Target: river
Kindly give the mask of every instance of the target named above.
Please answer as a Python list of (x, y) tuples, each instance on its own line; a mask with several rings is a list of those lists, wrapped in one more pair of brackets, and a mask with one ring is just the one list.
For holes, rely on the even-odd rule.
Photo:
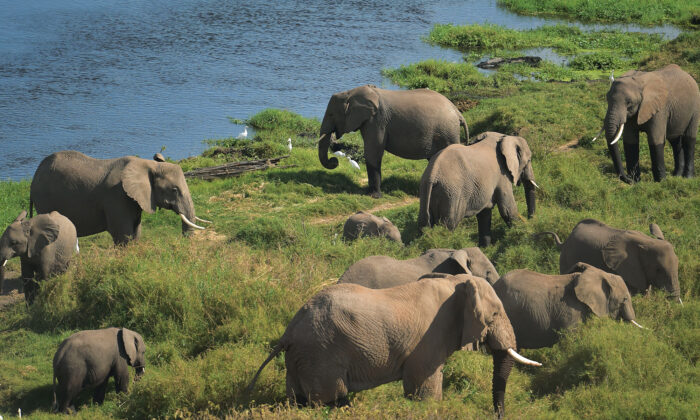
[[(163, 148), (166, 156), (177, 159), (200, 153), (205, 147), (203, 140), (237, 135), (244, 128), (231, 123), (228, 117), (244, 119), (267, 107), (287, 109), (308, 117), (321, 118), (331, 94), (367, 83), (396, 89), (379, 71), (429, 58), (461, 61), (460, 53), (427, 45), (421, 41), (435, 23), (494, 23), (521, 30), (560, 21), (518, 16), (496, 6), (496, 1), (435, 0), (431, 1), (390, 0), (278, 1), (170, 0), (166, 1), (46, 0), (0, 0), (0, 159), (0, 180), (30, 178), (42, 158), (58, 150), (75, 149), (94, 157), (107, 158), (133, 154), (148, 158)], [(680, 32), (673, 27), (647, 28), (616, 26), (623, 29), (662, 32), (673, 38)]]

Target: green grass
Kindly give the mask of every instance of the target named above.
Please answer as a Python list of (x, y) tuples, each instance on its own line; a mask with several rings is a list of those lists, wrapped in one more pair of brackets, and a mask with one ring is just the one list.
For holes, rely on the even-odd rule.
[[(382, 254), (402, 258), (415, 257), (427, 248), (476, 246), (476, 219), (465, 219), (453, 233), (440, 226), (418, 233), (418, 182), (427, 162), (403, 160), (387, 154), (382, 167), (384, 198), (376, 200), (365, 195), (366, 172), (352, 170), (344, 159), (334, 171), (321, 167), (315, 146), (319, 123), (282, 110), (266, 110), (243, 122), (256, 129), (255, 141), (224, 139), (209, 142), (215, 148), (233, 148), (232, 154), (211, 154), (179, 161), (185, 169), (243, 158), (263, 158), (287, 153), (286, 139), (291, 136), (295, 149), (281, 164), (295, 166), (245, 174), (239, 177), (211, 181), (189, 180), (197, 214), (214, 222), (210, 228), (189, 238), (181, 238), (179, 218), (169, 210), (143, 215), (143, 239), (127, 247), (114, 248), (107, 233), (81, 239), (81, 251), (67, 273), (44, 282), (36, 303), (28, 310), (22, 302), (0, 308), (0, 413), (6, 418), (21, 410), (38, 418), (50, 418), (52, 358), (59, 343), (76, 330), (122, 325), (142, 333), (147, 343), (147, 374), (125, 395), (116, 395), (111, 384), (103, 407), (91, 406), (89, 393), (82, 396), (78, 418), (222, 417), (307, 418), (491, 418), (491, 357), (481, 352), (456, 352), (444, 368), (444, 400), (415, 402), (404, 399), (398, 382), (351, 395), (352, 407), (340, 409), (290, 407), (285, 400), (285, 370), (282, 356), (272, 361), (262, 374), (250, 399), (241, 393), (299, 308), (323, 286), (334, 283), (349, 265), (365, 256)], [(643, 182), (630, 186), (617, 181), (604, 143), (589, 143), (600, 127), (605, 113), (606, 81), (588, 81), (574, 68), (545, 64), (535, 70), (578, 80), (571, 83), (547, 83), (519, 80), (514, 75), (534, 70), (511, 66), (485, 77), (468, 65), (429, 61), (386, 72), (399, 84), (414, 87), (427, 86), (473, 104), (464, 113), (472, 135), (488, 130), (521, 135), (529, 141), (538, 185), (536, 217), (507, 228), (499, 216), (493, 216), (494, 244), (484, 250), (501, 274), (522, 267), (550, 274), (558, 272), (558, 253), (551, 241), (533, 241), (530, 234), (551, 229), (564, 239), (579, 220), (592, 216), (614, 226), (647, 231), (650, 221), (659, 224), (679, 255), (682, 308), (657, 292), (632, 298), (639, 322), (650, 329), (645, 331), (607, 319), (596, 319), (563, 333), (561, 342), (549, 349), (522, 351), (528, 357), (544, 362), (543, 368), (517, 367), (512, 372), (506, 397), (507, 411), (512, 418), (698, 418), (700, 395), (700, 260), (700, 177), (690, 180), (670, 177), (659, 183), (652, 182), (649, 153), (643, 138), (640, 155)], [(348, 244), (339, 239), (345, 219), (357, 210), (377, 208), (400, 228), (406, 246), (382, 239), (362, 239)], [(698, 77), (697, 35), (689, 32), (634, 59), (645, 69), (676, 62)], [(8, 225), (27, 204), (29, 182), (0, 182), (0, 224)], [(581, 68), (615, 58), (602, 39), (600, 46), (580, 45), (591, 54)], [(480, 41), (501, 49), (490, 37), (514, 36), (513, 46), (521, 35), (484, 26)], [(363, 143), (357, 132), (341, 139), (360, 156)], [(525, 215), (523, 188), (516, 187), (518, 208)], [(11, 273), (20, 270), (16, 258), (6, 265)], [(667, 165), (673, 161), (667, 147)]]
[(700, 23), (700, 2), (696, 0), (681, 1), (671, 0), (599, 0), (595, 1), (579, 0), (498, 0), (499, 4), (518, 14), (568, 18), (586, 22), (621, 23), (633, 23), (643, 25), (673, 24), (686, 27), (697, 27)]

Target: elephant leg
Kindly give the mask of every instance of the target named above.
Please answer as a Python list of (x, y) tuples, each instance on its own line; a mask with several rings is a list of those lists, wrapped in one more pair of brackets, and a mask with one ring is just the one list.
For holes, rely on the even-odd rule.
[(654, 181), (659, 182), (665, 178), (666, 174), (665, 164), (664, 157), (664, 143), (658, 144), (652, 144), (650, 141), (649, 147), (650, 151), (652, 168), (652, 172), (654, 177)]
[(367, 164), (368, 184), (369, 194), (372, 198), (382, 198), (381, 187), (381, 160), (376, 166), (371, 164), (368, 161)]
[(25, 296), (25, 300), (28, 305), (32, 305), (36, 292), (36, 288), (37, 284), (35, 280), (35, 274), (36, 276), (35, 267), (27, 260), (23, 258), (21, 260), (21, 273), (23, 288), (23, 292)]
[(103, 402), (105, 397), (107, 385), (108, 384), (109, 376), (102, 382), (102, 383), (98, 384), (93, 393), (93, 402), (96, 404), (101, 405)]
[(308, 400), (304, 394), (303, 390), (298, 382), (294, 377), (288, 370), (286, 376), (286, 394), (290, 404), (294, 404), (299, 407), (303, 407), (308, 405)]
[(493, 364), (492, 393), (494, 409), (500, 419), (504, 416), (505, 412), (505, 402), (504, 404), (507, 381), (514, 362), (513, 358), (504, 350), (495, 350), (492, 352)]
[(639, 154), (639, 143), (623, 143), (624, 152), (626, 160), (627, 170), (628, 177), (634, 182), (638, 182), (640, 179)]
[(669, 142), (672, 147), (674, 162), (674, 167), (673, 176), (682, 176), (684, 171), (685, 164), (683, 147), (682, 136), (674, 139), (670, 139)]
[[(408, 398), (420, 400), (431, 398), (431, 399), (442, 400), (442, 387), (443, 375), (442, 371), (443, 365), (439, 365), (435, 371), (426, 373), (421, 371), (426, 368), (420, 364), (413, 369), (404, 368), (403, 384), (404, 390), (404, 396)], [(419, 370), (417, 373), (412, 370)]]
[(684, 167), (683, 176), (687, 178), (692, 178), (694, 175), (694, 160), (696, 140), (696, 136), (683, 136), (682, 142), (682, 146), (685, 163)]
[(302, 395), (307, 397), (309, 404), (314, 405), (322, 404), (335, 405), (347, 397), (348, 390), (347, 385), (347, 372), (342, 368), (333, 363), (324, 363), (322, 362), (310, 369), (305, 369), (302, 375), (299, 379), (299, 384), (302, 391)]
[(382, 197), (381, 188), (381, 167), (383, 156), (385, 149), (385, 132), (382, 128), (376, 127), (366, 127), (367, 125), (361, 129), (361, 134), (363, 138), (364, 146), (364, 154), (367, 167), (368, 181), (368, 188), (370, 196), (374, 198), (378, 198)]
[(137, 230), (140, 234), (140, 209), (138, 212), (137, 217), (133, 217), (134, 209), (125, 204), (118, 204), (105, 210), (107, 222), (107, 229), (116, 245), (125, 245), (132, 240), (137, 239)]
[(75, 397), (77, 397), (82, 389), (82, 378), (79, 374), (66, 379), (65, 385), (60, 383), (59, 384), (57, 391), (58, 412), (69, 414), (76, 411), (72, 403)]
[(492, 208), (486, 208), (477, 214), (479, 243), (479, 247), (488, 247), (491, 243), (491, 220)]

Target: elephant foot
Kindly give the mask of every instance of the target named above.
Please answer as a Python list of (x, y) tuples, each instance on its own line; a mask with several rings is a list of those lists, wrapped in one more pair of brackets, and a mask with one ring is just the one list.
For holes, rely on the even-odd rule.
[(491, 245), (492, 241), (490, 236), (486, 236), (484, 237), (480, 237), (479, 240), (478, 246), (482, 248), (483, 248), (487, 247)]
[[(635, 180), (627, 175), (625, 174), (621, 174), (620, 176), (619, 174), (619, 179), (627, 184), (629, 184), (631, 185), (635, 183)], [(637, 180), (638, 182), (638, 179)]]
[(369, 193), (370, 197), (377, 199), (383, 197), (383, 193), (382, 195), (381, 191), (374, 191)]

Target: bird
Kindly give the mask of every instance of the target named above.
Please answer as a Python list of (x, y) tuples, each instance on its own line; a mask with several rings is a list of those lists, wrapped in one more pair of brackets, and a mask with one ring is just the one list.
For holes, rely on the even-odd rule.
[(237, 137), (239, 139), (246, 139), (248, 134), (247, 130), (247, 126), (245, 126), (244, 129), (244, 131), (240, 133)]
[(613, 83), (615, 79), (614, 78), (614, 69), (613, 71), (612, 69), (611, 74), (609, 78), (611, 84)]
[(344, 157), (345, 155), (345, 153), (339, 150), (334, 152), (333, 153), (333, 154), (339, 157)]
[(347, 156), (347, 158), (350, 164), (354, 169), (359, 170), (360, 170), (360, 167), (357, 162), (353, 160), (350, 156)]
[(288, 138), (287, 143), (287, 147), (290, 152), (292, 151), (292, 142), (291, 138)]

